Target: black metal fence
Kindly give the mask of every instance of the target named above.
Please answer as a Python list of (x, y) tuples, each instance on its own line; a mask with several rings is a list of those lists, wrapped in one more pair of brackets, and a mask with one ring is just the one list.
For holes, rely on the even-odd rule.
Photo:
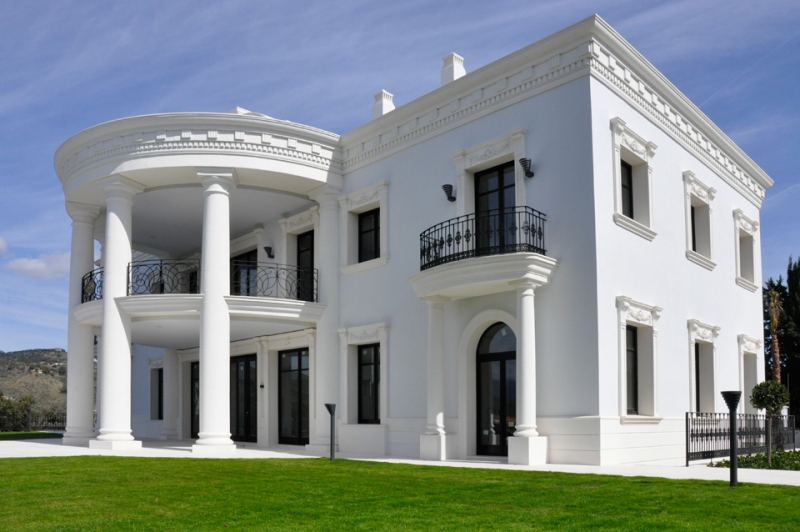
[(318, 272), (316, 268), (300, 268), (293, 266), (268, 263), (258, 263), (242, 261), (233, 261), (231, 265), (231, 295), (237, 295), (291, 299), (313, 302), (318, 301)]
[(490, 211), (462, 216), (440, 223), (424, 231), (420, 236), (420, 269), (423, 270), (443, 264), (473, 257), (522, 252), (546, 253), (544, 226), (547, 215), (529, 207), (525, 206)]
[(200, 264), (198, 259), (181, 259), (179, 260), (152, 260), (132, 262), (129, 264), (128, 281), (128, 295), (155, 294), (199, 294), (199, 272)]
[[(708, 413), (686, 412), (686, 466), (690, 461), (730, 456), (730, 417), (728, 413)], [(738, 455), (743, 455), (767, 452), (767, 416), (752, 414), (737, 414)], [(772, 445), (773, 449), (794, 450), (796, 445), (794, 416), (772, 416), (770, 420)]]
[(96, 300), (99, 300), (103, 298), (103, 268), (98, 268), (84, 275), (82, 279), (82, 291), (81, 302), (84, 303)]
[(65, 430), (66, 424), (66, 413), (43, 412), (28, 411), (10, 412), (0, 414), (0, 432), (25, 431), (33, 431), (52, 430), (56, 431)]

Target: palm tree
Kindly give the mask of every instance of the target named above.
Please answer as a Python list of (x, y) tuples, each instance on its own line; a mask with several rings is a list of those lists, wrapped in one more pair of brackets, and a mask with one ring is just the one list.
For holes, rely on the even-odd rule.
[(772, 357), (773, 377), (773, 381), (781, 382), (780, 351), (778, 336), (778, 331), (780, 319), (784, 313), (783, 305), (780, 296), (777, 291), (772, 288), (767, 292), (767, 310), (769, 318), (769, 325), (772, 343), (771, 353)]

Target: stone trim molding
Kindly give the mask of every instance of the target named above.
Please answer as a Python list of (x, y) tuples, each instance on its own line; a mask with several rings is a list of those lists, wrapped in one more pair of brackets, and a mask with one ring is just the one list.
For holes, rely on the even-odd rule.
[(759, 222), (753, 220), (746, 216), (741, 209), (737, 209), (733, 211), (735, 223), (736, 228), (752, 236), (758, 231), (759, 227)]
[(151, 369), (158, 369), (163, 368), (164, 359), (162, 358), (149, 358), (147, 359), (148, 367)]
[(687, 319), (688, 337), (688, 354), (689, 358), (688, 362), (689, 372), (689, 403), (691, 411), (698, 411), (699, 407), (696, 403), (696, 393), (695, 385), (696, 381), (695, 352), (695, 344), (700, 342), (711, 344), (712, 354), (712, 360), (711, 364), (712, 370), (712, 391), (711, 396), (716, 398), (718, 389), (717, 382), (717, 355), (716, 340), (721, 329), (720, 327), (707, 324), (695, 319)]
[(689, 319), (687, 323), (689, 331), (689, 340), (692, 345), (699, 341), (714, 344), (719, 334), (721, 328), (717, 326), (712, 326), (695, 319)]
[(340, 341), (340, 397), (339, 401), (341, 406), (340, 423), (345, 424), (358, 424), (358, 379), (357, 346), (371, 344), (379, 344), (380, 353), (379, 384), (379, 416), (382, 424), (388, 419), (389, 377), (388, 373), (389, 363), (389, 344), (388, 340), (389, 324), (385, 322), (339, 329)]
[[(716, 267), (716, 263), (713, 261), (714, 253), (713, 209), (711, 204), (716, 194), (716, 189), (708, 186), (697, 179), (693, 171), (688, 170), (683, 172), (685, 213), (686, 241), (686, 255), (687, 259), (711, 271)], [(692, 197), (695, 197), (707, 205), (709, 221), (708, 227), (710, 252), (708, 257), (692, 250), (692, 224), (691, 219)]]
[[(739, 375), (739, 390), (746, 394), (745, 372), (744, 359), (747, 354), (756, 355), (756, 368), (762, 367), (763, 340), (754, 338), (744, 334), (737, 335), (738, 353)], [(749, 397), (744, 397), (743, 401), (749, 401)]]
[(513, 160), (515, 169), (515, 199), (516, 205), (527, 205), (526, 182), (523, 171), (519, 163), (519, 159), (525, 156), (525, 136), (528, 131), (524, 128), (517, 128), (507, 133), (466, 149), (453, 152), (453, 158), (456, 169), (456, 199), (457, 215), (462, 216), (474, 212), (475, 203), (474, 198), (473, 173)]
[[(644, 304), (626, 296), (619, 296), (615, 299), (618, 313), (618, 396), (619, 418), (621, 424), (636, 423), (645, 423), (648, 418), (653, 423), (659, 423), (662, 419), (658, 414), (658, 322), (663, 308)], [(641, 326), (650, 327), (652, 331), (652, 349), (651, 358), (652, 374), (647, 377), (653, 382), (650, 391), (653, 395), (647, 398), (652, 405), (652, 415), (628, 415), (627, 410), (627, 373), (626, 328), (629, 323)]]
[[(388, 181), (382, 180), (368, 187), (338, 197), (340, 218), (340, 271), (344, 276), (388, 264), (389, 239), (388, 232), (389, 227), (388, 204)], [(379, 228), (380, 256), (374, 259), (358, 263), (358, 214), (369, 211), (376, 208), (380, 209), (379, 216)]]
[[(656, 144), (646, 140), (631, 130), (620, 117), (611, 118), (610, 125), (612, 133), (613, 158), (612, 165), (614, 192), (614, 211), (613, 220), (618, 225), (649, 241), (653, 240), (658, 234), (653, 230), (654, 210), (652, 178), (653, 170), (651, 162), (657, 148)], [(647, 216), (650, 222), (646, 224), (622, 214), (622, 206), (621, 165), (623, 148), (633, 156), (633, 160), (625, 161), (638, 165), (646, 165), (645, 175), (640, 178), (646, 180), (647, 196)], [(630, 155), (626, 159), (631, 159)], [(637, 209), (641, 211), (641, 206)]]

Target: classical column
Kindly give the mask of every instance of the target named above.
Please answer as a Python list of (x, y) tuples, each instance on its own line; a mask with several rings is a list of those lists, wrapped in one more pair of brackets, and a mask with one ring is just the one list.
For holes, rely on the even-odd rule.
[(536, 395), (537, 391), (536, 372), (536, 353), (534, 291), (540, 284), (526, 279), (514, 283), (516, 287), (518, 328), (517, 335), (516, 372), (517, 377), (516, 388), (516, 430), (514, 436), (508, 439), (508, 463), (526, 465), (547, 463), (547, 438), (538, 435), (536, 417)]
[[(312, 369), (315, 391), (311, 396), (315, 398), (314, 404), (310, 405), (309, 417), (313, 422), (310, 444), (323, 447), (327, 450), (330, 440), (330, 419), (324, 403), (336, 403), (339, 399), (339, 311), (339, 196), (342, 191), (326, 185), (309, 196), (319, 204), (318, 217), (319, 215), (318, 233), (315, 237), (316, 252), (315, 267), (319, 267), (318, 284), (318, 300), (327, 306), (317, 324), (316, 332), (315, 363)], [(341, 408), (337, 408), (337, 416), (342, 417)]]
[(163, 358), (163, 422), (162, 433), (168, 441), (178, 439), (177, 423), (178, 415), (179, 384), (178, 359), (175, 349), (169, 349), (165, 348)]
[(420, 458), (432, 460), (446, 460), (446, 443), (444, 417), (444, 305), (446, 299), (438, 297), (424, 299), (428, 306), (428, 346), (427, 369), (427, 421), (425, 434), (420, 436)]
[(82, 277), (93, 270), (94, 254), (94, 223), (100, 212), (99, 206), (67, 202), (66, 207), (72, 221), (72, 232), (70, 264), (67, 366), (67, 418), (66, 431), (62, 441), (63, 445), (73, 445), (88, 446), (89, 440), (95, 437), (93, 424), (94, 386), (94, 335), (93, 326), (80, 324), (73, 314), (73, 310), (82, 303)]
[(120, 449), (141, 447), (141, 442), (134, 440), (131, 432), (131, 347), (130, 318), (117, 307), (116, 297), (127, 297), (128, 268), (131, 261), (132, 197), (143, 190), (144, 186), (127, 178), (115, 175), (97, 181), (98, 187), (105, 191), (107, 206), (104, 255), (102, 331), (100, 348), (102, 352), (102, 358), (99, 364), (100, 382), (99, 395), (102, 407), (99, 423), (99, 436), (89, 444), (91, 448)]
[(212, 168), (201, 168), (196, 171), (204, 189), (204, 209), (201, 266), (201, 282), (200, 289), (203, 296), (201, 310), (199, 348), (200, 395), (199, 400), (199, 437), (193, 448), (193, 452), (201, 452), (208, 449), (234, 451), (235, 447), (230, 437), (230, 317), (225, 297), (230, 295), (230, 216), (229, 193), (238, 184), (234, 169)]

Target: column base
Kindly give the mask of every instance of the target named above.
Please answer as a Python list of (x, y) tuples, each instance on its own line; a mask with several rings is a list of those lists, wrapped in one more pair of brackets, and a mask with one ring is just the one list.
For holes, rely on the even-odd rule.
[[(447, 454), (448, 435), (428, 434), (424, 434), (420, 436), (420, 459), (425, 460), (443, 461), (447, 459)], [(450, 437), (450, 441), (452, 441), (453, 437)]]
[(136, 440), (118, 441), (100, 440), (94, 439), (89, 441), (89, 448), (93, 449), (112, 450), (127, 450), (142, 449), (142, 442)]
[(200, 456), (229, 456), (235, 453), (236, 449), (236, 445), (231, 442), (230, 444), (207, 445), (197, 444), (192, 445), (192, 454)]
[(508, 437), (508, 463), (518, 465), (546, 465), (548, 456), (548, 438), (544, 436), (526, 437), (512, 437)]

